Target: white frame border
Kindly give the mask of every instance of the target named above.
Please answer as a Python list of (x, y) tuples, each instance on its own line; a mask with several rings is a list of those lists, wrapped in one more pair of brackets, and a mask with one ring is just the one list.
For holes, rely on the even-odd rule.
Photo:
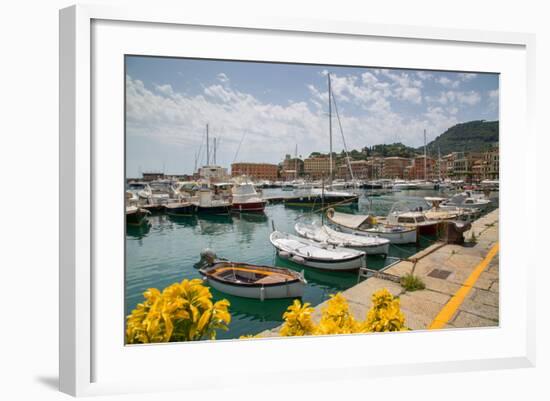
[[(370, 24), (360, 21), (335, 21), (249, 16), (227, 18), (208, 14), (187, 14), (180, 9), (173, 10), (138, 7), (119, 8), (101, 5), (77, 5), (60, 10), (59, 40), (60, 52), (59, 76), (60, 106), (59, 120), (60, 130), (60, 263), (59, 269), (60, 299), (60, 358), (59, 362), (60, 390), (74, 396), (122, 392), (130, 390), (91, 382), (92, 323), (91, 300), (92, 273), (91, 268), (92, 191), (91, 140), (91, 25), (93, 19), (193, 25), (215, 27), (369, 36), (395, 38), (514, 45), (524, 46), (527, 54), (527, 109), (528, 137), (531, 142), (535, 139), (533, 126), (535, 75), (535, 38), (532, 34), (418, 27), (414, 26)], [(535, 366), (535, 278), (529, 274), (528, 285), (527, 338), (526, 355), (522, 357), (450, 363), (414, 364), (397, 368), (393, 366), (360, 369), (354, 372), (335, 370), (318, 372), (324, 379), (369, 377), (403, 374), (419, 374)], [(534, 267), (530, 261), (527, 266), (534, 275)], [(534, 167), (534, 156), (529, 162), (529, 167)], [(155, 390), (155, 384), (151, 383), (148, 390)]]

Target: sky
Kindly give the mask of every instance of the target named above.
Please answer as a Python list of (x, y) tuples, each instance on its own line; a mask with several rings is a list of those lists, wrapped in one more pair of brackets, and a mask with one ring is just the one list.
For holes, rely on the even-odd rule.
[(340, 152), (344, 147), (344, 139), (349, 151), (377, 144), (400, 142), (413, 147), (422, 146), (424, 128), (429, 142), (455, 124), (473, 120), (498, 120), (498, 74), (311, 65), (131, 56), (126, 56), (126, 168), (128, 177), (139, 177), (143, 171), (162, 171), (175, 174), (192, 173), (195, 167), (206, 164), (206, 125), (209, 125), (210, 140), (217, 139), (216, 163), (225, 167), (236, 161), (279, 163), (287, 153), (294, 155), (297, 145), (299, 156), (306, 157), (313, 151), (329, 153), (328, 77), (330, 73), (333, 94), (340, 117), (341, 129), (333, 107), (333, 151)]

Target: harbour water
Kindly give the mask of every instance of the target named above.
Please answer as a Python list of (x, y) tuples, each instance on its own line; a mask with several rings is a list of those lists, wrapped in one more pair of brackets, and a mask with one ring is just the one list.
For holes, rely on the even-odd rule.
[[(143, 298), (143, 292), (152, 287), (162, 289), (177, 281), (201, 277), (194, 265), (199, 259), (200, 252), (208, 247), (219, 256), (230, 260), (256, 264), (281, 266), (304, 272), (308, 283), (302, 300), (315, 306), (328, 299), (331, 294), (350, 288), (358, 282), (358, 274), (345, 272), (328, 272), (307, 268), (278, 258), (269, 240), (273, 223), (278, 230), (294, 233), (294, 225), (300, 218), (321, 220), (321, 214), (311, 214), (311, 208), (298, 208), (286, 207), (280, 203), (266, 206), (265, 214), (233, 214), (229, 216), (203, 216), (175, 217), (162, 214), (149, 216), (150, 226), (128, 227), (126, 238), (126, 264), (125, 311), (128, 315)], [(253, 334), (281, 325), (282, 315), (293, 300), (269, 300), (263, 301), (230, 296), (211, 289), (215, 300), (224, 298), (229, 300), (232, 319), (228, 332), (218, 332), (218, 339), (231, 339), (247, 334)], [(386, 215), (396, 201), (402, 201), (412, 208), (420, 206), (426, 207), (423, 196), (449, 196), (443, 192), (414, 190), (395, 192), (373, 197), (361, 196), (358, 206), (348, 206), (339, 208), (342, 212), (364, 214), (370, 212), (376, 215)], [(368, 256), (367, 263), (369, 268), (378, 270), (402, 258), (406, 258), (433, 243), (434, 238), (422, 237), (418, 245), (390, 245), (390, 257)], [(292, 195), (276, 189), (264, 189), (264, 196)], [(498, 207), (498, 199), (493, 198), (493, 207)]]

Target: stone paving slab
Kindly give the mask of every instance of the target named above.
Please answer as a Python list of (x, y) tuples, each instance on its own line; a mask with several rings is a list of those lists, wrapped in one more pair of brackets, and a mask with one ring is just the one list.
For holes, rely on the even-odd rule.
[(467, 327), (485, 327), (498, 326), (498, 322), (475, 315), (462, 311), (460, 311), (456, 317), (452, 322), (452, 326), (448, 325), (450, 327), (464, 328)]

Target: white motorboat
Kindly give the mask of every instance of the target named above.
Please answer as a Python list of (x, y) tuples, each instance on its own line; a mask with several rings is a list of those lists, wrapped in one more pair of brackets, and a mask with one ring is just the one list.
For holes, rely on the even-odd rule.
[(237, 212), (263, 212), (266, 204), (266, 201), (261, 198), (257, 192), (253, 184), (245, 181), (245, 182), (233, 184), (232, 193), (232, 211)]
[(369, 255), (379, 254), (388, 255), (390, 242), (388, 239), (377, 237), (370, 237), (345, 233), (337, 231), (325, 225), (298, 223), (294, 226), (296, 231), (302, 237), (318, 242), (343, 247), (356, 248), (366, 252)]
[(278, 255), (282, 258), (290, 260), (298, 264), (318, 269), (340, 271), (348, 271), (355, 270), (366, 267), (366, 256), (365, 252), (353, 249), (340, 247), (334, 245), (317, 243), (317, 242), (282, 232), (275, 231), (270, 234), (270, 241), (277, 251)]
[(231, 295), (248, 298), (265, 299), (296, 298), (302, 297), (307, 283), (303, 274), (287, 269), (275, 267), (254, 265), (243, 263), (237, 263), (222, 261), (200, 269), (199, 272), (204, 276), (204, 280), (214, 288), (220, 291)]
[(355, 235), (370, 236), (377, 236), (388, 239), (391, 243), (398, 244), (415, 243), (417, 240), (417, 233), (416, 228), (411, 228), (400, 225), (380, 224), (374, 216), (366, 215), (357, 215), (338, 212), (331, 208), (326, 213), (328, 220), (338, 227), (341, 231)]
[(152, 190), (148, 183), (144, 182), (130, 182), (127, 186), (127, 192), (131, 194), (133, 198), (144, 199), (150, 199), (152, 196)]
[(441, 202), (440, 207), (445, 209), (446, 208), (452, 208), (456, 207), (460, 208), (477, 209), (484, 210), (491, 204), (491, 200), (486, 198), (483, 194), (475, 194), (470, 191), (464, 191), (453, 196), (445, 201)]
[(406, 190), (418, 189), (418, 188), (415, 183), (409, 181), (401, 180), (395, 180), (392, 187), (395, 191)]
[(473, 219), (478, 213), (476, 209), (470, 209), (448, 206), (443, 208), (439, 205), (447, 199), (440, 197), (427, 197), (423, 198), (430, 204), (431, 204), (431, 208), (424, 212), (427, 219), (440, 221), (445, 220), (464, 220), (468, 221)]
[(418, 234), (425, 235), (433, 235), (437, 234), (438, 221), (427, 218), (422, 209), (412, 210), (403, 202), (395, 202), (386, 218), (377, 217), (377, 220), (382, 223), (385, 223), (396, 226), (403, 226), (417, 229)]

